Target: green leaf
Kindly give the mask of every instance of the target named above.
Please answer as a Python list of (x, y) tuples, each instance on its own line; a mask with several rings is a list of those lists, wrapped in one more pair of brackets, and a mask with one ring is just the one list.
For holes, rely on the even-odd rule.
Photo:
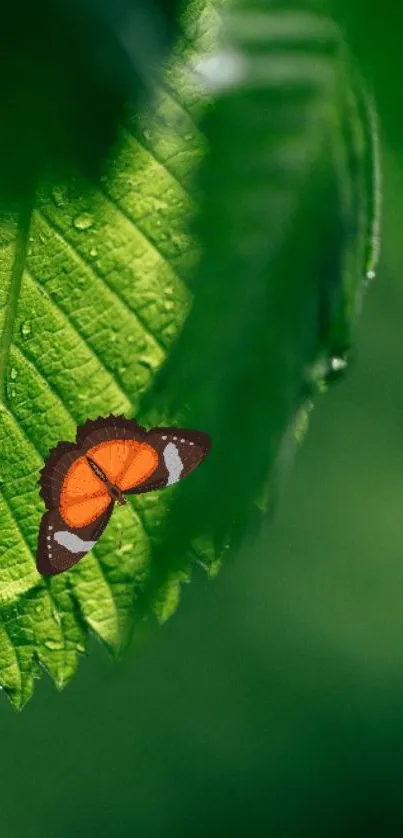
[[(36, 572), (35, 557), (39, 522), (44, 510), (36, 482), (48, 451), (60, 440), (74, 439), (77, 424), (111, 412), (137, 416), (141, 399), (164, 360), (189, 311), (190, 295), (185, 279), (195, 259), (196, 246), (186, 230), (187, 219), (195, 210), (190, 192), (192, 171), (204, 152), (195, 120), (204, 100), (196, 97), (194, 81), (185, 79), (182, 66), (187, 47), (178, 47), (156, 101), (155, 112), (139, 120), (127, 119), (109, 171), (97, 189), (77, 177), (53, 187), (41, 185), (32, 203), (2, 216), (0, 228), (0, 455), (0, 681), (17, 709), (31, 696), (34, 679), (44, 667), (61, 688), (75, 672), (79, 653), (86, 649), (89, 628), (115, 653), (120, 652), (130, 638), (137, 606), (147, 585), (152, 559), (152, 538), (156, 538), (174, 490), (138, 498), (116, 512), (94, 552), (66, 574), (46, 580)], [(154, 600), (157, 617), (165, 619), (177, 598), (177, 584), (173, 582)]]
[[(0, 464), (0, 681), (17, 708), (32, 694), (34, 680), (44, 666), (60, 688), (72, 677), (91, 628), (116, 655), (127, 645), (134, 623), (153, 611), (163, 623), (176, 608), (182, 583), (189, 580), (196, 561), (214, 577), (229, 539), (243, 535), (274, 491), (266, 487), (279, 457), (304, 430), (307, 406), (319, 381), (335, 370), (334, 359), (346, 361), (365, 272), (373, 271), (371, 174), (368, 170), (372, 132), (365, 107), (352, 84), (344, 46), (333, 22), (302, 11), (285, 11), (248, 2), (226, 3), (220, 61), (210, 51), (216, 40), (216, 15), (200, 1), (185, 10), (187, 37), (179, 46), (159, 92), (154, 115), (127, 121), (109, 173), (96, 191), (77, 178), (51, 189), (41, 185), (33, 203), (2, 219), (0, 278), (0, 442), (2, 453)], [(36, 572), (34, 559), (39, 522), (43, 509), (36, 486), (43, 459), (59, 439), (73, 439), (77, 423), (112, 412), (124, 412), (149, 425), (159, 421), (182, 422), (210, 433), (214, 445), (209, 459), (184, 487), (142, 495), (116, 510), (96, 549), (69, 572), (45, 581)]]

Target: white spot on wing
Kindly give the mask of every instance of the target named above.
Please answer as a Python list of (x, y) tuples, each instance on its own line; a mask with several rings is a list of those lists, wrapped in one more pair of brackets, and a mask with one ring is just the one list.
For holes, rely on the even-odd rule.
[(75, 534), (68, 531), (58, 531), (54, 533), (54, 540), (59, 544), (64, 547), (70, 552), (76, 554), (89, 551), (96, 545), (96, 541), (85, 541)]
[(177, 446), (172, 443), (168, 443), (163, 450), (163, 456), (166, 467), (168, 471), (168, 475), (167, 486), (171, 485), (179, 480), (184, 468)]

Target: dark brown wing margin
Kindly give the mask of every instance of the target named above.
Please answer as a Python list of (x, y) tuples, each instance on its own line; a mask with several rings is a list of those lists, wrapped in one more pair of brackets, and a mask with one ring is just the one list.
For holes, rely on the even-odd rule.
[[(37, 554), (36, 561), (38, 571), (43, 575), (54, 575), (64, 572), (73, 566), (88, 553), (100, 536), (108, 523), (115, 503), (111, 501), (110, 505), (98, 519), (88, 526), (74, 530), (68, 527), (61, 517), (57, 509), (46, 512), (42, 518), (39, 531)], [(65, 545), (56, 540), (58, 534), (64, 536)], [(78, 541), (83, 541), (83, 549), (77, 550)], [(68, 546), (69, 537), (73, 539), (73, 545)]]

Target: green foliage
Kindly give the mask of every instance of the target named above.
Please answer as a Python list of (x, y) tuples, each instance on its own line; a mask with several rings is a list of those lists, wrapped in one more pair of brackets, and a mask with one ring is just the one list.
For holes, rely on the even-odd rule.
[[(195, 231), (202, 251), (194, 282), (195, 300), (183, 331), (146, 400), (146, 406), (161, 405), (177, 419), (208, 429), (215, 446), (198, 481), (178, 489), (163, 545), (165, 555), (177, 557), (178, 566), (192, 538), (213, 532), (217, 550), (221, 550), (231, 536), (243, 537), (247, 526), (260, 516), (262, 499), (279, 457), (287, 458), (296, 438), (300, 437), (313, 392), (344, 370), (350, 355), (352, 333), (367, 276), (372, 276), (377, 253), (376, 139), (373, 108), (357, 84), (338, 28), (332, 21), (309, 12), (263, 8), (262, 4), (243, 0), (229, 5), (223, 18), (222, 51), (201, 63), (207, 89), (215, 95), (215, 105), (201, 122), (210, 151), (200, 173), (199, 187), (202, 200)], [(164, 568), (162, 556), (157, 567)]]
[[(163, 622), (177, 606), (181, 582), (190, 578), (191, 560), (199, 560), (214, 576), (224, 546), (256, 518), (284, 441), (301, 434), (303, 411), (316, 385), (346, 359), (365, 273), (372, 270), (372, 242), (371, 130), (365, 105), (354, 90), (340, 33), (332, 22), (306, 12), (269, 9), (247, 1), (226, 5), (221, 58), (206, 55), (197, 68), (205, 89), (188, 70), (215, 41), (216, 15), (196, 2), (186, 14), (188, 40), (178, 48), (159, 94), (154, 115), (127, 121), (109, 171), (96, 190), (77, 177), (55, 187), (40, 186), (33, 204), (3, 217), (1, 229), (1, 439), (0, 680), (17, 708), (28, 699), (41, 665), (61, 688), (72, 675), (91, 629), (116, 653), (128, 643), (134, 620), (153, 610)], [(43, 510), (37, 487), (38, 472), (49, 449), (60, 439), (73, 439), (77, 423), (112, 412), (134, 415), (148, 425), (158, 421), (183, 422), (211, 433), (214, 448), (208, 462), (183, 487), (133, 498), (129, 506), (116, 510), (95, 551), (70, 571), (46, 582), (36, 573), (34, 559), (39, 521)]]
[(3, 0), (1, 7), (0, 50), (0, 110), (3, 118), (0, 139), (0, 206), (7, 205), (12, 198), (27, 196), (32, 188), (46, 173), (58, 178), (72, 166), (95, 181), (115, 140), (127, 101), (135, 108), (150, 93), (150, 77), (161, 65), (175, 37), (180, 0), (105, 0), (98, 2), (81, 0), (65, 3), (58, 0), (18, 0)]
[[(116, 511), (104, 537), (91, 556), (67, 574), (45, 581), (35, 570), (36, 540), (43, 507), (38, 492), (39, 471), (48, 452), (60, 439), (74, 439), (77, 423), (113, 412), (138, 415), (140, 402), (184, 321), (191, 297), (184, 280), (194, 259), (194, 246), (185, 229), (185, 220), (194, 208), (188, 192), (190, 174), (201, 147), (191, 113), (193, 92), (190, 83), (174, 93), (169, 88), (172, 66), (153, 116), (144, 117), (140, 126), (127, 120), (109, 172), (96, 190), (78, 177), (52, 188), (43, 186), (32, 205), (1, 218), (1, 350), (0, 354), (1, 404), (0, 588), (0, 681), (18, 708), (30, 697), (39, 665), (46, 668), (59, 688), (72, 676), (77, 664), (77, 653), (85, 651), (88, 626), (116, 653), (127, 643), (134, 617), (133, 603), (145, 589), (151, 561), (151, 537), (164, 515), (172, 493), (145, 495)], [(156, 596), (155, 609), (164, 619), (172, 601), (172, 584)]]

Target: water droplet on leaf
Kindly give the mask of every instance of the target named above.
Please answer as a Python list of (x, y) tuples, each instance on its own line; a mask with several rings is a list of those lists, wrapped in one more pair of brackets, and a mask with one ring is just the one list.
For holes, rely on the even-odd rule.
[(18, 375), (18, 371), (13, 367), (11, 370), (10, 375), (12, 380), (14, 380), (16, 379)]
[(92, 247), (89, 252), (90, 256), (92, 257), (96, 257), (98, 252), (96, 248), (94, 247)]
[(133, 548), (133, 544), (131, 543), (125, 543), (127, 544), (123, 544), (117, 551), (119, 554), (123, 554), (128, 552), (132, 550)]
[(157, 211), (161, 211), (166, 210), (170, 207), (169, 206), (167, 202), (157, 198), (154, 198), (153, 201), (154, 210)]
[(82, 213), (74, 218), (73, 223), (75, 228), (79, 230), (84, 231), (88, 229), (93, 225), (94, 221), (93, 216), (89, 213)]
[(28, 321), (24, 321), (21, 326), (20, 330), (23, 337), (26, 338), (31, 334), (31, 326), (29, 322)]
[(63, 649), (63, 645), (61, 642), (52, 640), (48, 640), (44, 642), (45, 647), (50, 650), (55, 651), (61, 650)]
[(56, 608), (54, 607), (53, 606), (51, 611), (53, 619), (60, 625), (61, 623), (61, 619), (60, 614)]
[(52, 191), (52, 197), (54, 204), (58, 207), (60, 207), (64, 205), (65, 201), (64, 190), (60, 187), (55, 187)]
[(332, 371), (335, 372), (340, 372), (347, 368), (347, 363), (345, 359), (337, 357), (333, 357), (330, 362), (330, 366)]

